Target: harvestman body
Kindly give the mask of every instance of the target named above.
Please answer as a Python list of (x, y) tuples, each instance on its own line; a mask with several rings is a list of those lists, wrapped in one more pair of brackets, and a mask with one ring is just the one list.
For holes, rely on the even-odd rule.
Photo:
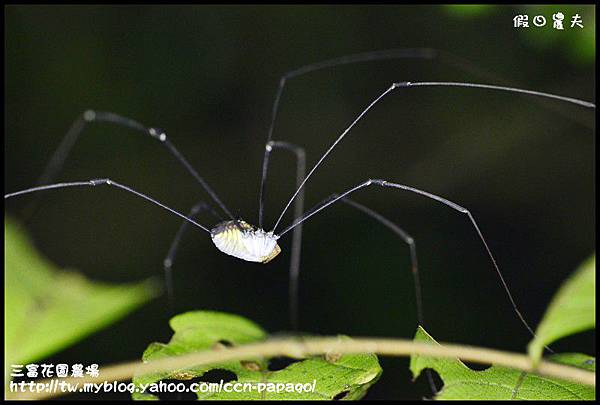
[[(409, 246), (414, 280), (417, 306), (417, 317), (420, 324), (424, 324), (416, 251), (414, 240), (396, 224), (369, 208), (349, 199), (349, 195), (361, 189), (372, 186), (397, 189), (415, 193), (439, 202), (467, 216), (483, 245), (507, 295), (513, 309), (527, 330), (535, 336), (533, 331), (520, 312), (504, 279), (497, 263), (476, 221), (468, 209), (437, 195), (408, 186), (380, 179), (369, 179), (344, 192), (332, 195), (308, 211), (303, 212), (303, 190), (307, 181), (326, 158), (365, 114), (383, 98), (394, 90), (435, 86), (473, 88), (516, 93), (552, 99), (594, 109), (596, 104), (578, 99), (512, 87), (486, 84), (447, 82), (395, 82), (368, 105), (329, 147), (305, 177), (305, 158), (303, 148), (286, 142), (271, 140), (280, 99), (287, 80), (314, 71), (339, 65), (376, 60), (405, 58), (426, 59), (436, 58), (456, 66), (465, 66), (466, 62), (451, 55), (428, 49), (396, 49), (351, 55), (316, 63), (288, 72), (280, 80), (273, 106), (270, 125), (264, 153), (259, 198), (258, 227), (254, 226), (240, 219), (235, 219), (217, 195), (170, 141), (164, 132), (156, 128), (149, 128), (136, 121), (108, 112), (86, 111), (72, 126), (55, 152), (38, 182), (39, 186), (7, 194), (4, 199), (38, 191), (61, 188), (106, 185), (124, 190), (159, 206), (184, 220), (175, 237), (164, 262), (168, 293), (172, 298), (171, 267), (180, 240), (186, 228), (191, 224), (209, 233), (217, 249), (226, 254), (249, 262), (268, 263), (281, 252), (277, 239), (294, 229), (290, 270), (290, 311), (292, 327), (297, 329), (298, 283), (302, 224), (309, 218), (337, 201), (341, 201), (369, 216), (385, 226), (402, 238)], [(146, 134), (162, 143), (199, 183), (215, 203), (230, 218), (226, 221), (208, 204), (202, 201), (192, 208), (187, 216), (138, 191), (109, 179), (97, 179), (86, 181), (50, 184), (62, 166), (70, 150), (86, 124), (92, 122), (107, 122), (127, 127)], [(288, 150), (296, 155), (297, 169), (296, 190), (288, 201), (271, 230), (266, 231), (263, 226), (264, 194), (270, 154), (275, 149)], [(193, 219), (200, 213), (208, 210), (221, 221), (210, 230)], [(275, 232), (284, 215), (295, 200), (295, 220), (280, 232)], [(437, 390), (430, 378), (431, 390)]]
[(276, 241), (280, 238), (272, 232), (267, 232), (262, 229), (254, 227), (242, 220), (233, 220), (220, 223), (211, 230), (211, 238), (216, 247), (222, 252), (226, 254), (246, 261), (255, 262), (266, 264), (278, 255), (282, 251)]

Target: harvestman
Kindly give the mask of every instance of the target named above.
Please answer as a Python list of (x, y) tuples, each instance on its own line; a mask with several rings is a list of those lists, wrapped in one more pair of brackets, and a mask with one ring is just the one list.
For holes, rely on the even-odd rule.
[[(172, 299), (171, 267), (180, 241), (184, 232), (190, 224), (208, 233), (216, 247), (222, 252), (246, 261), (266, 264), (277, 256), (281, 250), (277, 242), (280, 237), (293, 230), (292, 250), (290, 268), (290, 316), (293, 329), (298, 328), (298, 288), (302, 224), (311, 217), (336, 202), (341, 201), (374, 219), (390, 229), (408, 244), (416, 292), (417, 316), (420, 325), (424, 324), (421, 293), (415, 243), (412, 237), (391, 221), (371, 209), (348, 198), (354, 192), (372, 186), (397, 189), (419, 194), (443, 204), (467, 216), (481, 241), (514, 311), (527, 330), (534, 336), (533, 331), (519, 310), (505, 281), (497, 263), (474, 217), (468, 209), (437, 195), (406, 185), (380, 179), (369, 179), (343, 192), (331, 195), (308, 211), (303, 212), (303, 193), (305, 184), (321, 164), (350, 131), (380, 100), (393, 91), (422, 87), (438, 86), (463, 87), (509, 92), (552, 99), (594, 109), (596, 104), (578, 99), (518, 88), (498, 85), (455, 82), (395, 82), (373, 100), (335, 140), (305, 176), (305, 155), (302, 147), (285, 142), (273, 140), (273, 132), (281, 96), (287, 80), (314, 71), (339, 65), (377, 60), (407, 58), (429, 59), (438, 58), (462, 68), (468, 67), (465, 62), (448, 54), (428, 49), (393, 49), (345, 56), (305, 66), (287, 73), (280, 80), (273, 106), (269, 130), (264, 153), (259, 198), (258, 226), (254, 226), (240, 219), (235, 218), (213, 190), (171, 142), (164, 131), (146, 126), (134, 120), (108, 112), (86, 111), (74, 122), (50, 160), (38, 182), (38, 186), (7, 194), (4, 199), (45, 190), (73, 187), (107, 185), (131, 193), (168, 211), (184, 220), (175, 237), (164, 262), (168, 296)], [(50, 184), (58, 174), (72, 147), (87, 124), (93, 122), (108, 122), (142, 132), (159, 141), (190, 173), (229, 219), (220, 222), (211, 229), (194, 220), (201, 212), (209, 211), (216, 217), (222, 219), (219, 213), (209, 204), (203, 201), (197, 204), (185, 215), (134, 189), (106, 178)], [(263, 221), (265, 188), (270, 154), (276, 149), (288, 150), (296, 155), (297, 169), (296, 189), (282, 210), (274, 226), (268, 232), (264, 228)], [(281, 231), (277, 232), (283, 216), (294, 202), (295, 219)]]

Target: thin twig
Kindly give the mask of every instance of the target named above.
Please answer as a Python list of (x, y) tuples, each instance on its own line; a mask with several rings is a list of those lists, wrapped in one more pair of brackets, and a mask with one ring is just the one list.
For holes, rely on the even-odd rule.
[[(341, 340), (336, 337), (321, 337), (317, 338), (305, 338), (271, 339), (261, 343), (248, 344), (216, 351), (212, 350), (197, 352), (175, 357), (166, 358), (146, 363), (133, 362), (101, 367), (99, 377), (67, 378), (60, 380), (72, 384), (96, 383), (129, 380), (136, 374), (146, 374), (161, 371), (179, 369), (251, 358), (285, 356), (299, 358), (331, 352), (340, 353), (373, 353), (385, 356), (407, 356), (414, 354), (448, 358), (459, 358), (465, 361), (503, 366), (545, 376), (567, 380), (595, 387), (595, 373), (543, 360), (534, 368), (532, 361), (527, 355), (471, 346), (445, 343), (438, 344), (418, 343), (411, 340), (384, 338), (354, 338), (350, 340)], [(42, 399), (63, 395), (58, 392), (20, 393), (8, 393), (7, 399)], [(46, 379), (37, 383), (49, 383)]]

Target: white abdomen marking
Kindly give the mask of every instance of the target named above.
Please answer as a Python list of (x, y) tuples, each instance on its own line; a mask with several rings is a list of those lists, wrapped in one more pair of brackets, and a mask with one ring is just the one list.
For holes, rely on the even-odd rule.
[(270, 232), (255, 228), (243, 221), (228, 221), (218, 224), (211, 232), (211, 237), (216, 247), (224, 253), (246, 261), (265, 263), (271, 260), (281, 252), (280, 248), (277, 243), (278, 237)]

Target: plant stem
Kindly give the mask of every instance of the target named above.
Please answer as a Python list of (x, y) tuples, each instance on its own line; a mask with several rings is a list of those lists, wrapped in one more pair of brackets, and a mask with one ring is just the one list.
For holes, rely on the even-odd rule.
[[(439, 344), (419, 343), (404, 339), (376, 338), (352, 338), (352, 340), (341, 340), (336, 337), (318, 337), (316, 338), (299, 338), (271, 339), (261, 343), (256, 343), (218, 350), (201, 351), (180, 356), (166, 358), (146, 363), (137, 361), (109, 366), (100, 367), (100, 376), (96, 378), (86, 376), (82, 378), (65, 378), (60, 380), (72, 384), (97, 383), (129, 380), (136, 374), (146, 374), (161, 371), (261, 357), (287, 356), (297, 358), (328, 353), (373, 353), (385, 356), (407, 356), (414, 354), (446, 358), (459, 358), (465, 361), (503, 366), (545, 376), (567, 380), (595, 387), (595, 373), (543, 360), (535, 368), (530, 357), (522, 354), (478, 347), (444, 343)], [(57, 392), (16, 393), (9, 392), (6, 399), (41, 399), (63, 395), (58, 389)], [(38, 383), (47, 383), (47, 379)]]

